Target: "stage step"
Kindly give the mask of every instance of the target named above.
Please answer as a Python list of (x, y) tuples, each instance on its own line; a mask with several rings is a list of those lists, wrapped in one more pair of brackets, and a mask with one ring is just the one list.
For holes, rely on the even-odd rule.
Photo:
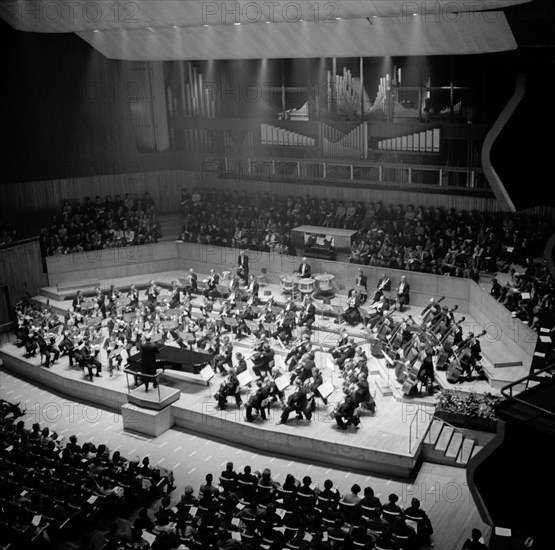
[(499, 342), (489, 342), (486, 337), (482, 341), (482, 352), (486, 359), (491, 363), (494, 368), (502, 368), (520, 366), (522, 365), (522, 361), (517, 358), (512, 354)]
[(439, 418), (434, 418), (431, 425), (427, 435), (425, 439), (425, 442), (435, 446), (435, 445), (442, 430), (444, 423)]
[(444, 424), (441, 431), (440, 435), (435, 445), (434, 444), (434, 449), (438, 451), (445, 452), (448, 447), (452, 437), (455, 431), (450, 425)]
[(445, 456), (451, 458), (455, 459), (458, 455), (462, 445), (463, 441), (465, 438), (463, 434), (458, 431), (454, 431), (449, 444), (445, 452)]
[(471, 456), (473, 451), (476, 444), (472, 439), (465, 437), (462, 444), (462, 448), (460, 453), (457, 459), (457, 463), (462, 465), (466, 465)]

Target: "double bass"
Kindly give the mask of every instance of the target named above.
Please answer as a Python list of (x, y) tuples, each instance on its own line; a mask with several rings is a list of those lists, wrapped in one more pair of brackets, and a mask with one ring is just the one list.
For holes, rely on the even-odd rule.
[(460, 326), (464, 321), (466, 317), (462, 317), (459, 321), (451, 326), (443, 337), (440, 342), (440, 351), (438, 357), (436, 361), (436, 370), (445, 370), (447, 361), (452, 352), (452, 348), (454, 341), (454, 332), (456, 328)]
[[(456, 350), (447, 369), (446, 378), (448, 383), (457, 383), (464, 368), (463, 365), (468, 362), (471, 354), (470, 341), (467, 341), (462, 344), (460, 348)], [(484, 330), (479, 334), (474, 337), (477, 339), (484, 335), (488, 331)]]

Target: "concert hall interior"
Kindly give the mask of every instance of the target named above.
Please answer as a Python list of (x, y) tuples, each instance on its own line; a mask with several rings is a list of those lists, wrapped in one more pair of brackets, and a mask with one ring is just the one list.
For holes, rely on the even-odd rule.
[(554, 8), (548, 0), (295, 1), (165, 0), (4, 0), (0, 7), (0, 28), (8, 46), (3, 65), (4, 175), (0, 193), (0, 550), (243, 549), (509, 550), (553, 548), (550, 510), (538, 497), (552, 486), (550, 444), (555, 440), (555, 202), (545, 189), (552, 159), (548, 75), (554, 64)]

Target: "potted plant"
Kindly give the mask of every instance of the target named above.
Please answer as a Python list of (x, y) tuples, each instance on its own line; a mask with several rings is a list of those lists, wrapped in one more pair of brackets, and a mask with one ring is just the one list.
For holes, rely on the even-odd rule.
[(490, 393), (482, 394), (470, 393), (466, 395), (450, 390), (442, 390), (437, 397), (436, 409), (435, 416), (453, 425), (458, 427), (489, 432), (495, 432), (498, 418), (496, 412), (496, 407), (504, 398), (500, 395), (495, 395)]

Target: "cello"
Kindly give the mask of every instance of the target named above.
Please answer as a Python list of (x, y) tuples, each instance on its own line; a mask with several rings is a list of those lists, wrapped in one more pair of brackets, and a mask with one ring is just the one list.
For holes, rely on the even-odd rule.
[[(446, 378), (448, 383), (457, 383), (464, 368), (463, 365), (467, 364), (470, 358), (471, 351), (470, 346), (470, 340), (467, 340), (462, 344), (460, 348), (456, 350), (447, 369)], [(484, 330), (479, 334), (474, 337), (477, 339), (484, 335), (488, 331)]]
[(406, 371), (406, 376), (402, 386), (402, 391), (405, 395), (409, 395), (414, 388), (417, 384), (419, 380), (418, 375), (422, 361), (425, 355), (425, 351), (422, 349), (409, 365)]

